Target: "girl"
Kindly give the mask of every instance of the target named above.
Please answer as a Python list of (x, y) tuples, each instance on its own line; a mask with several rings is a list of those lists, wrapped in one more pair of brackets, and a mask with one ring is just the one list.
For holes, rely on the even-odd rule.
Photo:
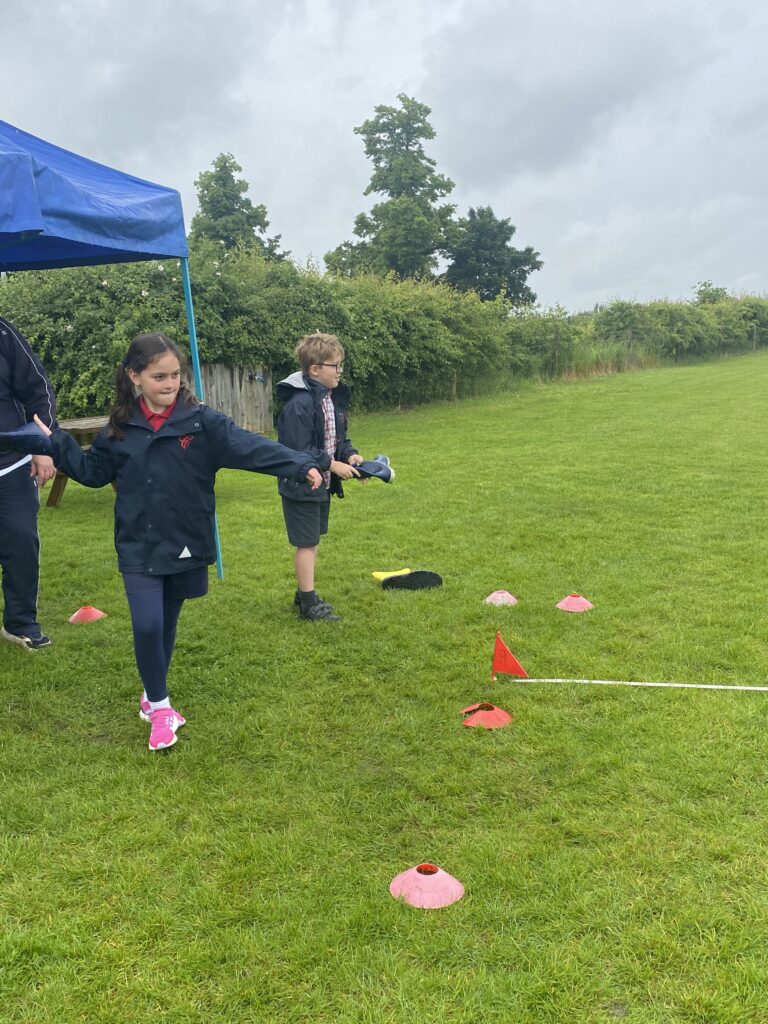
[(175, 641), (177, 623), (184, 600), (208, 593), (208, 565), (215, 561), (214, 490), (216, 472), (225, 466), (307, 481), (314, 490), (323, 479), (311, 455), (295, 451), (262, 436), (237, 427), (229, 417), (198, 402), (181, 377), (182, 356), (171, 340), (161, 333), (136, 336), (116, 373), (116, 398), (106, 426), (87, 453), (63, 430), (50, 431), (35, 415), (36, 424), (49, 438), (57, 468), (84, 485), (97, 488), (115, 481), (115, 544), (131, 615), (136, 662), (144, 687), (139, 715), (150, 723), (149, 749), (155, 751), (173, 746), (185, 718), (171, 706), (166, 681)]

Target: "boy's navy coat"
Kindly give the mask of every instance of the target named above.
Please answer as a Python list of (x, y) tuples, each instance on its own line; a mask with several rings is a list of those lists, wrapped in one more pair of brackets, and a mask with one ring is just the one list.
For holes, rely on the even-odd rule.
[[(56, 425), (56, 405), (52, 387), (39, 360), (24, 337), (4, 318), (0, 317), (0, 432), (10, 431), (32, 420), (35, 413), (51, 430)], [(3, 452), (0, 456), (0, 471), (20, 460), (17, 454)]]
[(164, 425), (155, 433), (138, 407), (125, 427), (125, 439), (111, 439), (105, 427), (86, 454), (70, 434), (57, 429), (51, 436), (56, 466), (83, 485), (98, 488), (112, 482), (116, 484), (115, 521), (115, 543), (120, 571), (156, 575), (175, 574), (213, 563), (216, 559), (214, 521), (216, 472), (222, 468), (248, 470), (292, 478), (303, 478), (316, 463), (310, 454), (293, 451), (260, 435), (239, 428), (229, 417), (202, 404), (186, 405), (181, 397)]
[[(330, 391), (317, 381), (296, 371), (276, 385), (277, 397), (285, 403), (278, 420), (278, 439), (282, 444), (311, 455), (314, 463), (325, 473), (329, 470), (331, 459), (324, 446), (325, 419), (322, 408), (323, 397), (329, 392), (334, 406), (337, 444), (333, 459), (345, 462), (357, 451), (347, 436), (350, 392), (347, 386), (341, 382)], [(326, 500), (329, 491), (343, 498), (341, 479), (332, 474), (329, 490), (322, 486), (314, 492), (306, 481), (281, 478), (278, 484), (279, 494), (294, 500)]]

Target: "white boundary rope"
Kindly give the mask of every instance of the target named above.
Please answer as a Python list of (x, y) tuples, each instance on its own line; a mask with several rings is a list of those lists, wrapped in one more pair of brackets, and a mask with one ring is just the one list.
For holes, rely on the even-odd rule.
[(723, 684), (702, 684), (667, 682), (614, 681), (610, 680), (602, 680), (555, 678), (527, 678), (515, 677), (516, 681), (528, 683), (590, 684), (595, 685), (670, 688), (690, 688), (716, 690), (755, 691), (768, 691), (768, 686), (733, 685)]

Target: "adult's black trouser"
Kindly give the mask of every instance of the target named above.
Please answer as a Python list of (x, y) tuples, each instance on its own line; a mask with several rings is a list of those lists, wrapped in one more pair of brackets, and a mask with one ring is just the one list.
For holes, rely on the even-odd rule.
[(7, 631), (18, 634), (37, 634), (40, 630), (37, 617), (40, 547), (37, 525), (39, 498), (37, 484), (30, 474), (30, 463), (26, 462), (17, 468), (0, 476), (0, 565), (2, 569), (2, 589), (4, 602), (3, 625)]

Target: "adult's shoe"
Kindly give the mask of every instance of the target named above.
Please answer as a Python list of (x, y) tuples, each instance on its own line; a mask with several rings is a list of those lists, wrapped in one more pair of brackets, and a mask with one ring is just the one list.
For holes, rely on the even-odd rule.
[(40, 632), (20, 634), (13, 633), (3, 628), (0, 631), (0, 636), (7, 641), (15, 643), (27, 649), (32, 651), (47, 647), (52, 645), (52, 641)]

